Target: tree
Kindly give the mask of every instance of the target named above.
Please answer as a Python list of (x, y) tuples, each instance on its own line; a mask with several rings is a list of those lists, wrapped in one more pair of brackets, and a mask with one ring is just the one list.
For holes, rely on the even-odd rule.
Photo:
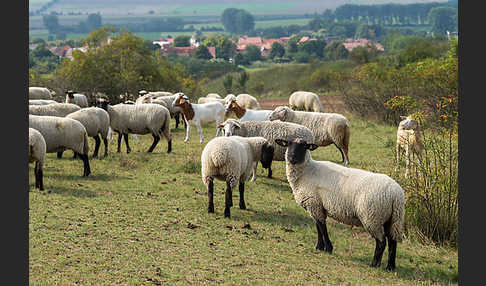
[(212, 36), (207, 38), (203, 41), (203, 45), (207, 46), (207, 47), (211, 46), (215, 47), (216, 51), (216, 58), (222, 58), (226, 60), (227, 60), (232, 57), (236, 52), (236, 46), (231, 40), (231, 39), (224, 35), (218, 35), (216, 36)]
[(93, 14), (89, 14), (87, 19), (86, 21), (86, 25), (89, 31), (95, 30), (101, 27), (102, 25), (102, 18), (100, 14), (98, 13), (91, 13)]
[(246, 33), (253, 30), (255, 24), (254, 21), (254, 17), (248, 12), (246, 10), (233, 8), (228, 8), (223, 11), (221, 18), (221, 21), (226, 31), (235, 34), (239, 34)]
[(310, 56), (314, 56), (320, 58), (324, 57), (323, 56), (324, 48), (326, 44), (323, 40), (318, 39), (316, 40), (310, 40), (300, 44), (298, 47), (298, 51), (306, 53)]
[(245, 54), (250, 62), (261, 60), (261, 52), (259, 48), (255, 45), (249, 45), (245, 47)]
[(238, 84), (242, 92), (242, 93), (246, 93), (246, 84), (249, 79), (249, 75), (244, 69), (243, 71), (239, 73)]
[(212, 59), (212, 56), (208, 49), (205, 45), (201, 45), (196, 48), (194, 54), (192, 55), (196, 58), (201, 59)]
[(331, 61), (336, 60), (343, 59), (347, 58), (349, 53), (347, 49), (344, 46), (342, 41), (337, 41), (335, 40), (330, 43), (324, 47), (324, 58)]
[(175, 47), (189, 47), (190, 45), (190, 36), (184, 35), (180, 35), (176, 37), (175, 38), (173, 43)]
[(285, 53), (285, 49), (282, 44), (281, 44), (278, 42), (273, 42), (271, 48), (269, 55), (269, 57), (273, 59), (273, 58), (278, 57), (283, 57)]
[(58, 30), (59, 30), (61, 26), (59, 25), (58, 18), (56, 15), (52, 14), (48, 15), (43, 15), (43, 24), (47, 29), (49, 32), (50, 33), (54, 33)]
[(114, 28), (109, 26), (105, 26), (101, 28), (92, 32), (84, 39), (83, 44), (87, 44), (90, 47), (97, 47), (101, 45), (101, 43), (105, 42), (111, 34), (115, 32)]
[(223, 81), (223, 85), (227, 94), (228, 94), (232, 93), (233, 77), (231, 74), (227, 74), (224, 78)]
[(458, 10), (451, 7), (436, 7), (431, 9), (428, 15), (428, 20), (432, 27), (431, 30), (435, 33), (444, 34), (448, 31), (453, 31), (457, 30), (457, 25), (455, 19)]

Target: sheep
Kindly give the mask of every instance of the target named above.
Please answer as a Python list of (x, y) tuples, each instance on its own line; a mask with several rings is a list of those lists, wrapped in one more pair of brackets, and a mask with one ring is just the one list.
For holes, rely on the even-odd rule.
[(286, 162), (286, 175), (294, 196), (295, 201), (306, 210), (316, 224), (318, 237), (316, 249), (325, 251), (331, 254), (333, 249), (332, 243), (329, 239), (326, 224), (326, 218), (330, 217), (341, 223), (357, 226), (362, 226), (375, 240), (376, 246), (371, 266), (378, 267), (381, 263), (382, 256), (388, 239), (388, 259), (387, 270), (394, 270), (397, 242), (402, 240), (403, 230), (405, 195), (400, 185), (387, 175), (349, 167), (327, 161), (313, 161), (310, 151), (319, 147), (302, 139), (298, 138), (293, 140), (278, 139), (274, 140), (279, 145), (287, 148), (285, 156)]
[(30, 99), (29, 101), (29, 105), (42, 105), (57, 104), (58, 102), (54, 100), (40, 99)]
[(96, 107), (87, 107), (75, 112), (69, 114), (65, 117), (77, 120), (82, 123), (84, 127), (85, 127), (89, 137), (93, 137), (95, 140), (95, 148), (93, 153), (93, 157), (97, 158), (101, 142), (100, 135), (103, 140), (104, 146), (105, 148), (104, 157), (106, 157), (108, 153), (108, 136), (110, 125), (110, 118), (108, 112), (103, 109)]
[(205, 96), (208, 98), (213, 98), (222, 99), (222, 98), (219, 94), (215, 93), (210, 93)]
[(309, 128), (313, 133), (314, 137), (314, 141), (313, 143), (319, 146), (327, 146), (331, 144), (335, 145), (341, 153), (342, 157), (342, 162), (345, 166), (349, 164), (348, 152), (350, 135), (350, 125), (348, 119), (341, 114), (333, 113), (323, 113), (299, 111), (294, 111), (286, 106), (277, 106), (269, 116), (269, 121), (278, 120), (300, 124)]
[[(254, 109), (256, 110), (260, 109), (260, 105), (257, 99), (254, 97), (248, 94), (238, 94), (240, 95), (236, 96), (236, 102), (241, 106), (248, 109)], [(228, 102), (231, 98), (227, 100)]]
[(44, 138), (46, 143), (46, 153), (52, 153), (57, 152), (58, 154), (66, 149), (71, 149), (76, 153), (83, 162), (84, 167), (83, 172), (83, 176), (87, 176), (91, 173), (88, 156), (89, 149), (88, 136), (86, 129), (79, 121), (69, 118), (50, 116), (29, 115), (29, 127), (38, 130)]
[(161, 97), (174, 95), (172, 93), (163, 91), (149, 92), (143, 90), (139, 92), (139, 97), (136, 99), (135, 104), (150, 103), (152, 99), (158, 98)]
[(264, 166), (270, 164), (273, 156), (274, 148), (264, 137), (252, 137), (248, 138), (237, 136), (230, 137), (216, 137), (209, 141), (204, 148), (201, 155), (201, 172), (202, 180), (208, 191), (208, 213), (214, 213), (213, 193), (214, 187), (214, 178), (226, 182), (226, 187), (224, 217), (230, 218), (230, 207), (233, 205), (232, 200), (232, 190), (239, 186), (240, 197), (240, 201), (239, 205), (240, 209), (246, 209), (244, 197), (244, 184), (249, 178), (258, 161), (261, 161)]
[(72, 103), (77, 105), (81, 107), (81, 108), (88, 107), (88, 101), (86, 95), (74, 92), (75, 91), (69, 90), (67, 91), (66, 92), (66, 96), (65, 103)]
[[(136, 100), (135, 104), (150, 103), (160, 104), (167, 108), (170, 113), (170, 117), (175, 119), (175, 128), (177, 129), (180, 121), (180, 117), (182, 113), (180, 108), (172, 105), (172, 103), (175, 97), (172, 93), (163, 91), (149, 92), (143, 90), (140, 92), (141, 96)], [(185, 120), (183, 121), (185, 128), (186, 126)]]
[(39, 188), (41, 191), (44, 190), (43, 181), (43, 168), (45, 160), (46, 154), (46, 142), (44, 138), (41, 133), (37, 130), (29, 127), (29, 149), (28, 153), (29, 163), (35, 162), (34, 172), (35, 178), (35, 188)]
[(48, 89), (49, 88), (41, 87), (29, 87), (29, 99), (41, 99), (52, 100), (53, 97), (52, 97), (55, 93), (55, 92)]
[[(175, 93), (176, 97), (173, 102), (173, 105), (181, 108), (187, 126), (186, 129), (186, 136), (183, 142), (188, 142), (191, 126), (192, 125), (196, 126), (198, 130), (200, 137), (200, 142), (202, 145), (204, 138), (201, 125), (206, 123), (215, 122), (217, 126), (224, 121), (225, 111), (225, 107), (221, 103), (217, 102), (211, 102), (203, 104), (195, 104), (191, 103), (188, 97), (182, 93)], [(216, 136), (218, 136), (220, 132), (220, 128), (217, 128)]]
[(198, 100), (197, 104), (202, 104), (210, 102), (220, 102), (224, 106), (226, 101), (224, 99), (220, 99), (211, 97), (199, 97)]
[(323, 107), (319, 99), (318, 95), (312, 92), (302, 91), (296, 91), (291, 94), (289, 98), (289, 107), (293, 110), (299, 110), (317, 112), (323, 112)]
[[(402, 120), (399, 124), (397, 131), (396, 150), (396, 162), (398, 166), (400, 160), (400, 156), (403, 151), (405, 151), (406, 165), (405, 178), (409, 178), (408, 177), (409, 172), (411, 164), (413, 167), (414, 158), (416, 154), (420, 158), (424, 149), (423, 138), (419, 126), (418, 121), (411, 118), (411, 116), (399, 116)], [(411, 163), (410, 161), (410, 157), (412, 157)]]
[(58, 104), (40, 105), (29, 105), (29, 114), (43, 116), (49, 116), (64, 117), (69, 114), (76, 111), (80, 110), (82, 108), (77, 105), (69, 103), (56, 103)]
[[(308, 128), (298, 124), (279, 121), (251, 121), (239, 122), (234, 119), (228, 119), (217, 127), (222, 129), (224, 136), (231, 136), (235, 135), (245, 137), (263, 137), (268, 140), (270, 144), (272, 144), (275, 150), (272, 161), (285, 161), (285, 148), (275, 144), (275, 139), (280, 138), (285, 138), (289, 140), (295, 138), (302, 138), (309, 142), (313, 141), (313, 132)], [(268, 167), (268, 178), (272, 178), (271, 161)], [(255, 182), (256, 176), (256, 167), (251, 180)]]
[(240, 122), (249, 121), (249, 120), (254, 121), (263, 121), (268, 120), (268, 115), (273, 111), (271, 110), (258, 110), (248, 109), (244, 107), (237, 103), (237, 101), (233, 99), (230, 99), (225, 107), (226, 113), (234, 112), (234, 113), (239, 120)]
[(121, 138), (124, 137), (128, 155), (131, 151), (128, 141), (128, 134), (130, 133), (143, 135), (151, 133), (153, 137), (153, 142), (147, 152), (151, 153), (159, 142), (161, 136), (163, 135), (168, 142), (168, 146), (167, 153), (170, 153), (172, 149), (172, 137), (170, 127), (170, 115), (168, 109), (158, 104), (124, 104), (110, 105), (108, 100), (104, 99), (97, 99), (96, 106), (103, 109), (108, 112), (110, 120), (110, 126), (112, 130), (118, 133), (118, 145), (117, 152), (121, 152)]

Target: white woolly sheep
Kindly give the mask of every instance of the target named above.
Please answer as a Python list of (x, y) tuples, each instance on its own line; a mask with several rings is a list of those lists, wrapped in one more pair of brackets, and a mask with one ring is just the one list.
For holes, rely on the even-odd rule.
[[(260, 109), (260, 105), (257, 99), (254, 97), (248, 94), (238, 94), (240, 95), (236, 96), (236, 101), (240, 106), (245, 108), (248, 109), (252, 109), (256, 110)], [(229, 100), (228, 98), (227, 102)]]
[(41, 133), (37, 130), (29, 127), (29, 149), (28, 153), (29, 163), (35, 162), (34, 170), (35, 180), (35, 188), (39, 188), (40, 190), (44, 190), (43, 181), (43, 168), (45, 160), (46, 154), (46, 143), (44, 138)]
[(237, 103), (237, 101), (233, 99), (230, 99), (225, 107), (226, 113), (227, 114), (231, 112), (233, 112), (240, 122), (249, 121), (263, 121), (268, 120), (268, 117), (272, 110), (264, 110), (258, 109), (260, 110), (249, 109), (244, 107)]
[(312, 92), (302, 91), (296, 91), (291, 94), (289, 98), (289, 107), (293, 110), (297, 110), (317, 112), (323, 112), (323, 107), (319, 99), (318, 95)]
[(224, 217), (230, 217), (230, 207), (233, 205), (232, 200), (232, 190), (239, 186), (240, 200), (239, 205), (240, 209), (246, 209), (246, 205), (244, 199), (244, 184), (249, 178), (252, 172), (259, 160), (265, 165), (270, 163), (268, 162), (273, 156), (273, 147), (264, 137), (252, 137), (248, 138), (237, 136), (229, 137), (216, 137), (209, 141), (204, 148), (201, 155), (201, 172), (202, 180), (208, 191), (208, 213), (214, 213), (213, 193), (214, 187), (214, 178), (226, 182), (225, 204)]
[(406, 165), (405, 178), (408, 178), (410, 167), (414, 165), (415, 155), (416, 155), (420, 158), (422, 153), (424, 149), (424, 146), (420, 128), (417, 120), (413, 120), (411, 116), (399, 116), (402, 120), (399, 124), (397, 131), (396, 152), (396, 160), (397, 166), (400, 162), (400, 156), (403, 151), (405, 151)]
[(50, 116), (45, 116), (29, 115), (29, 127), (38, 130), (44, 138), (46, 143), (46, 153), (62, 152), (67, 149), (70, 149), (77, 154), (83, 162), (84, 167), (83, 172), (83, 176), (87, 176), (91, 173), (88, 156), (89, 149), (88, 136), (86, 129), (79, 121), (69, 118)]
[(82, 123), (84, 127), (85, 127), (89, 137), (93, 137), (95, 140), (95, 148), (93, 154), (94, 158), (98, 157), (98, 153), (101, 143), (101, 139), (103, 139), (104, 147), (105, 148), (104, 157), (106, 157), (108, 153), (108, 135), (110, 127), (110, 118), (108, 112), (103, 109), (96, 107), (87, 107), (75, 112), (69, 114), (65, 117), (77, 120)]
[(128, 134), (130, 133), (143, 135), (151, 133), (153, 137), (153, 143), (147, 152), (152, 152), (158, 143), (162, 135), (166, 138), (168, 145), (167, 153), (170, 153), (172, 149), (172, 137), (170, 127), (170, 115), (168, 109), (158, 104), (125, 104), (109, 105), (109, 101), (105, 99), (97, 99), (97, 106), (107, 111), (110, 119), (110, 126), (112, 130), (118, 133), (118, 145), (117, 152), (121, 152), (121, 138), (124, 137), (128, 155), (131, 151), (128, 141)]
[(269, 116), (269, 121), (278, 120), (300, 124), (309, 128), (313, 132), (314, 138), (313, 143), (319, 146), (327, 146), (331, 144), (335, 145), (341, 153), (342, 157), (342, 161), (345, 165), (349, 164), (348, 152), (350, 135), (350, 125), (348, 119), (341, 114), (333, 113), (325, 113), (298, 111), (294, 111), (286, 106), (277, 106)]
[(29, 100), (29, 105), (42, 105), (57, 104), (58, 102), (54, 100), (37, 99), (33, 99), (35, 100)]
[(211, 97), (201, 97), (199, 98), (198, 99), (198, 100), (197, 104), (202, 104), (210, 102), (219, 102), (223, 105), (225, 104), (225, 100), (224, 99), (220, 99)]
[(315, 150), (318, 146), (298, 138), (290, 141), (277, 139), (276, 143), (287, 148), (286, 155), (286, 174), (296, 202), (303, 207), (316, 223), (318, 237), (316, 249), (332, 253), (333, 247), (328, 235), (325, 218), (330, 217), (339, 222), (350, 225), (361, 226), (376, 240), (376, 246), (371, 266), (378, 267), (381, 263), (382, 256), (388, 239), (388, 259), (387, 270), (394, 270), (397, 242), (402, 240), (403, 230), (405, 195), (400, 185), (387, 175), (354, 168), (350, 168), (327, 161), (316, 161), (312, 159), (310, 150)]
[[(312, 142), (313, 138), (312, 132), (308, 127), (293, 123), (278, 121), (251, 121), (239, 122), (234, 119), (228, 119), (217, 127), (222, 129), (224, 136), (231, 136), (235, 135), (245, 137), (263, 137), (268, 140), (270, 144), (274, 147), (274, 153), (272, 161), (285, 161), (285, 148), (280, 146), (275, 143), (275, 139), (282, 138), (289, 140), (297, 138), (305, 139), (308, 142)], [(268, 173), (267, 177), (271, 179), (272, 175), (271, 162), (268, 166)], [(256, 177), (256, 168), (253, 174), (252, 181), (255, 181)]]
[(219, 94), (215, 93), (210, 93), (205, 96), (208, 98), (213, 98), (222, 99), (222, 98)]
[[(138, 93), (141, 95), (136, 101), (135, 104), (150, 103), (160, 104), (168, 109), (170, 113), (170, 117), (175, 119), (175, 128), (177, 129), (179, 125), (181, 115), (182, 115), (181, 109), (179, 107), (173, 106), (172, 102), (174, 101), (175, 97), (172, 93), (163, 91), (147, 92), (143, 90)], [(185, 122), (183, 119), (184, 127), (187, 127)]]
[(86, 95), (74, 92), (75, 91), (70, 90), (68, 91), (66, 91), (66, 96), (65, 103), (70, 103), (75, 104), (81, 107), (81, 108), (88, 107), (88, 101)]
[(56, 103), (58, 104), (40, 105), (29, 105), (29, 114), (34, 115), (45, 116), (49, 116), (64, 117), (69, 114), (73, 112), (77, 111), (81, 109), (78, 105), (70, 103)]
[(29, 99), (43, 99), (52, 100), (52, 96), (56, 93), (55, 92), (48, 89), (49, 88), (41, 87), (29, 87)]
[[(224, 121), (225, 112), (225, 108), (221, 103), (217, 102), (210, 102), (203, 104), (196, 104), (190, 103), (189, 98), (182, 93), (176, 93), (176, 97), (172, 105), (180, 107), (184, 116), (186, 123), (186, 136), (183, 142), (188, 142), (190, 133), (191, 125), (195, 126), (198, 130), (200, 137), (200, 142), (202, 145), (204, 138), (201, 125), (206, 123), (215, 122), (217, 126)], [(220, 128), (217, 128), (216, 136), (218, 136), (220, 132)]]
[(136, 100), (135, 102), (136, 104), (149, 103), (151, 102), (151, 100), (161, 97), (170, 96), (174, 95), (171, 92), (161, 91), (148, 92), (144, 90), (143, 90), (139, 92), (139, 96)]

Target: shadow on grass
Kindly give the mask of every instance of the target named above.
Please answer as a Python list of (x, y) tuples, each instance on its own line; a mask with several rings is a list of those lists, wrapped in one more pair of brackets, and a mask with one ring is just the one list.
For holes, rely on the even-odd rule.
[[(313, 225), (314, 223), (311, 217), (306, 214), (299, 213), (292, 209), (287, 209), (279, 213), (277, 211), (267, 210), (261, 210), (257, 211), (250, 209), (246, 210), (253, 213), (250, 220), (255, 220), (264, 223), (272, 225), (277, 225), (282, 227), (286, 227), (290, 225), (294, 227), (296, 226)], [(230, 219), (245, 222), (249, 221), (247, 217), (235, 215), (232, 215)], [(239, 209), (237, 200), (236, 203), (231, 209)]]
[(81, 172), (80, 174), (57, 174), (51, 177), (56, 178), (60, 178), (64, 180), (77, 181), (81, 181), (79, 180), (86, 181), (103, 181), (128, 179), (132, 179), (132, 178), (124, 176), (113, 175), (101, 174), (95, 174), (91, 173), (88, 177), (83, 177)]
[(46, 186), (46, 190), (42, 191), (38, 191), (41, 192), (53, 193), (62, 195), (71, 196), (85, 198), (97, 197), (98, 196), (95, 192), (87, 190), (81, 189), (72, 188), (60, 187), (50, 188)]

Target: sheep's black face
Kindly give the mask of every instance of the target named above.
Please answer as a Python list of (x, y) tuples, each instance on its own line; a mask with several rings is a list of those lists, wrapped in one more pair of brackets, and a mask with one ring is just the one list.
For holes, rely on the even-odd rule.
[(274, 153), (274, 146), (270, 144), (264, 144), (262, 148), (261, 159), (261, 161), (260, 159), (263, 168), (269, 168), (271, 165), (273, 159)]
[(277, 144), (283, 147), (287, 147), (286, 155), (286, 159), (292, 164), (302, 164), (305, 160), (306, 150), (314, 151), (318, 146), (314, 144), (309, 144), (300, 138), (290, 141), (280, 139), (274, 140)]
[(97, 101), (96, 104), (96, 106), (105, 110), (107, 110), (107, 109), (109, 102), (104, 100), (100, 100), (102, 101)]

